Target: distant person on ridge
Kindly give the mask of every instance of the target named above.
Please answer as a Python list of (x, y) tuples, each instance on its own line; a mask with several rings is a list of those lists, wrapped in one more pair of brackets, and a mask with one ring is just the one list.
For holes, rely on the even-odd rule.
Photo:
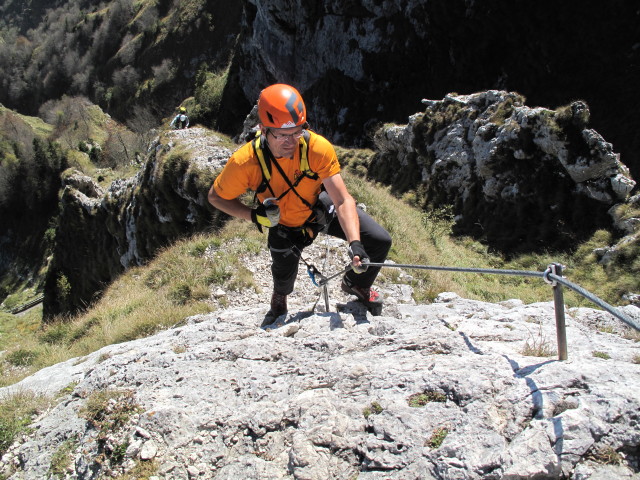
[(174, 117), (170, 124), (171, 129), (172, 128), (178, 129), (189, 128), (189, 119), (187, 115), (185, 107), (180, 107), (178, 114)]
[[(258, 101), (259, 130), (253, 140), (247, 143), (233, 154), (209, 190), (208, 199), (213, 206), (230, 215), (254, 222), (261, 231), (263, 227), (269, 228), (268, 243), (272, 259), (273, 291), (270, 309), (261, 326), (268, 325), (287, 312), (287, 297), (293, 290), (302, 249), (311, 244), (320, 231), (348, 241), (348, 254), (352, 260), (352, 269), (343, 276), (341, 288), (344, 292), (354, 295), (375, 314), (381, 313), (382, 301), (378, 293), (371, 287), (381, 268), (366, 267), (366, 262), (384, 262), (391, 246), (391, 236), (367, 214), (356, 206), (341, 177), (339, 164), (334, 148), (328, 140), (316, 133), (308, 130), (305, 105), (299, 92), (289, 85), (274, 84), (261, 91)], [(254, 191), (257, 208), (250, 208), (237, 199), (248, 189)]]

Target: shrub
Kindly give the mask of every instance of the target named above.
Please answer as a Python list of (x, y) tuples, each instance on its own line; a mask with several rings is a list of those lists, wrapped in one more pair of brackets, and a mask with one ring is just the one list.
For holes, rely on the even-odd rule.
[(195, 95), (196, 106), (192, 114), (192, 121), (206, 122), (215, 119), (220, 108), (223, 92), (227, 82), (229, 68), (217, 73), (207, 71), (206, 67), (202, 67), (196, 77), (196, 86)]
[(192, 293), (191, 288), (188, 284), (183, 283), (179, 283), (173, 287), (169, 294), (169, 297), (174, 304), (179, 305), (184, 305), (189, 302), (192, 297)]
[(38, 356), (38, 352), (25, 348), (19, 348), (7, 354), (6, 361), (10, 364), (20, 367), (25, 367), (30, 366), (34, 364)]
[(67, 338), (69, 334), (71, 329), (68, 323), (57, 321), (59, 322), (48, 324), (44, 332), (40, 337), (40, 340), (45, 343), (50, 345), (57, 344), (62, 344)]
[(601, 446), (588, 454), (588, 457), (598, 463), (608, 465), (619, 465), (623, 462), (623, 457), (613, 447), (609, 446)]
[(610, 355), (608, 353), (600, 351), (593, 351), (592, 353), (593, 357), (604, 359), (606, 360), (611, 359)]

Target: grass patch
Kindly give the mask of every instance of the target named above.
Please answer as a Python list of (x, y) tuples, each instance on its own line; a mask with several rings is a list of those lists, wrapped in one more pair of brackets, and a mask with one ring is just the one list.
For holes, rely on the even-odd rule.
[(432, 433), (429, 439), (425, 442), (425, 446), (427, 446), (433, 449), (437, 449), (441, 446), (449, 432), (448, 428), (444, 427), (437, 427)]
[(380, 414), (383, 410), (382, 406), (377, 402), (372, 402), (371, 404), (363, 409), (363, 415), (365, 419), (369, 418), (372, 414), (376, 414), (374, 415)]
[(147, 480), (158, 472), (158, 465), (155, 460), (147, 461), (138, 460), (133, 468), (127, 472), (123, 474), (116, 477), (117, 480)]
[(34, 350), (27, 348), (19, 348), (8, 353), (5, 357), (5, 361), (10, 364), (14, 366), (22, 367), (26, 366), (30, 366), (34, 364), (39, 354), (38, 350)]
[(0, 457), (4, 456), (7, 450), (20, 434), (28, 431), (28, 426), (36, 415), (48, 405), (48, 401), (45, 397), (37, 395), (29, 391), (20, 391), (0, 398)]
[(607, 360), (611, 359), (611, 357), (608, 353), (600, 351), (593, 351), (592, 353), (593, 357), (599, 358)]
[(99, 438), (104, 438), (108, 432), (111, 432), (125, 425), (131, 416), (141, 410), (135, 401), (133, 392), (128, 390), (121, 391), (119, 390), (106, 389), (93, 392), (87, 399), (86, 405), (79, 413), (81, 417), (86, 419), (92, 427), (97, 428)]
[(609, 446), (603, 446), (589, 453), (588, 456), (590, 458), (594, 461), (601, 464), (610, 465), (622, 465), (623, 457), (613, 447)]
[(522, 355), (540, 357), (552, 357), (555, 353), (554, 346), (545, 338), (542, 332), (541, 323), (538, 332), (535, 336), (530, 333), (530, 338), (525, 343), (521, 351)]
[[(445, 209), (427, 213), (415, 208), (404, 200), (394, 197), (388, 188), (374, 184), (347, 170), (343, 175), (350, 191), (357, 201), (367, 206), (367, 212), (371, 215), (389, 231), (394, 241), (389, 258), (397, 263), (438, 266), (481, 268), (511, 268), (506, 261), (490, 253), (485, 246), (467, 237), (449, 237), (452, 224), (451, 214)], [(520, 298), (526, 303), (550, 300), (553, 296), (548, 286), (539, 278), (454, 272), (430, 270), (410, 270), (411, 285), (414, 289), (414, 297), (418, 303), (431, 302), (440, 292), (452, 291), (463, 297), (492, 302), (504, 301), (510, 298)], [(528, 260), (530, 269), (542, 272), (550, 262), (548, 258), (537, 256)], [(380, 279), (393, 279), (391, 269), (383, 269)], [(570, 298), (567, 294), (567, 303), (571, 305)], [(562, 259), (554, 258), (562, 263)]]
[(437, 402), (442, 403), (446, 402), (446, 396), (442, 392), (432, 391), (427, 391), (420, 393), (412, 394), (407, 400), (409, 406), (416, 408), (424, 406), (429, 403), (433, 402)]
[(64, 441), (52, 456), (49, 473), (56, 478), (65, 478), (73, 462), (73, 452), (79, 444), (77, 438), (71, 438)]

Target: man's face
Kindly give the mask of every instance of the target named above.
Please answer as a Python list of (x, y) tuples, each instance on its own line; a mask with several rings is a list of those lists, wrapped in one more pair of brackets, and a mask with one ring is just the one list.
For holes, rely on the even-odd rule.
[(262, 133), (267, 140), (270, 150), (276, 158), (283, 157), (293, 158), (295, 151), (298, 146), (298, 139), (302, 136), (304, 129), (300, 126), (289, 128), (268, 128), (262, 127)]

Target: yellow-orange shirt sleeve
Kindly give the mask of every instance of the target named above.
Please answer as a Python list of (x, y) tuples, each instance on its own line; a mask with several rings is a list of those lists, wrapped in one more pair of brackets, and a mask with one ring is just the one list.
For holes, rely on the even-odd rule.
[(312, 170), (317, 173), (320, 179), (323, 180), (339, 173), (341, 168), (333, 145), (325, 138), (319, 135), (312, 135), (310, 139), (309, 152), (309, 165)]
[(216, 192), (221, 198), (229, 200), (237, 198), (248, 190), (256, 190), (262, 180), (262, 174), (258, 163), (254, 155), (252, 143), (247, 143), (232, 155), (223, 169), (214, 182), (214, 188)]

